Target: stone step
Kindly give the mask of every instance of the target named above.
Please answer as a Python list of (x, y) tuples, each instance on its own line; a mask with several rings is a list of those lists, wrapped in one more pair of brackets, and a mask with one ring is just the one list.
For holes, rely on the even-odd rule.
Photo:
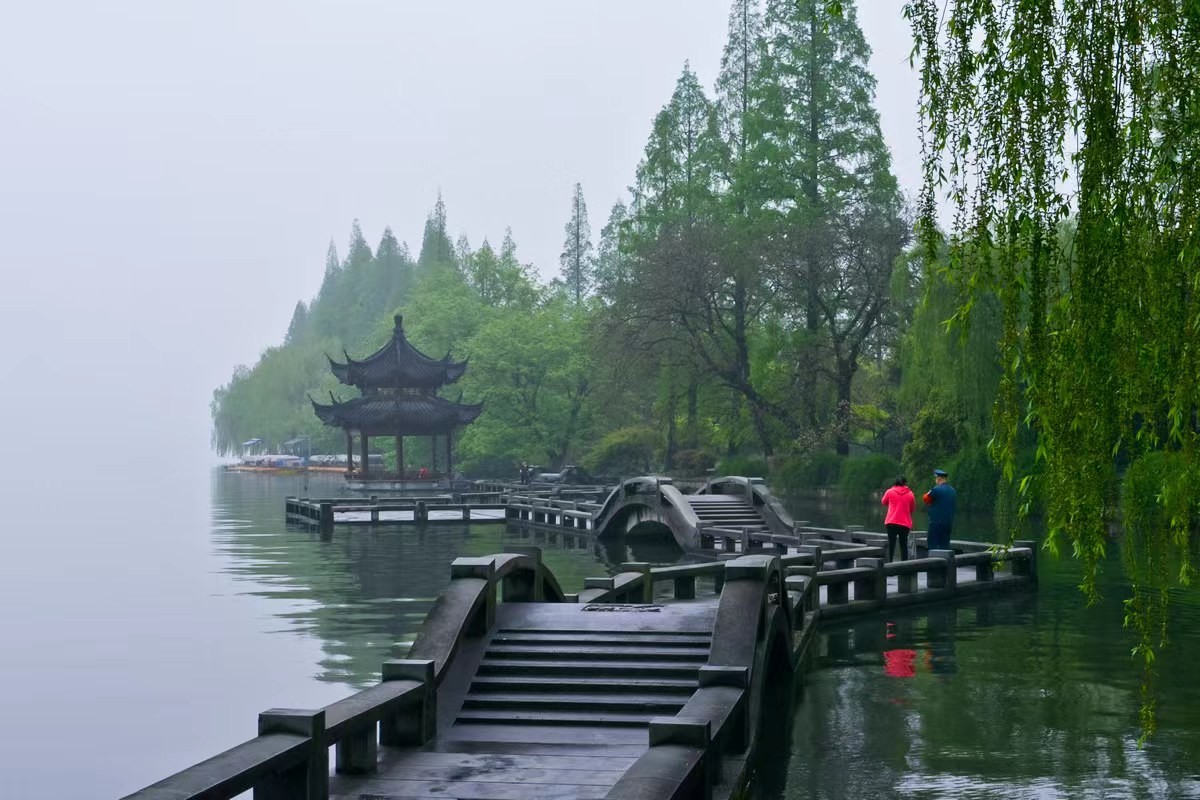
[(463, 708), (478, 709), (508, 709), (532, 711), (545, 710), (583, 710), (587, 711), (654, 712), (669, 715), (675, 715), (687, 700), (687, 696), (643, 694), (633, 691), (624, 695), (565, 692), (542, 693), (538, 692), (471, 693), (466, 696)]
[(615, 680), (630, 678), (662, 678), (698, 680), (699, 664), (651, 662), (647, 661), (630, 661), (620, 662), (597, 660), (541, 661), (508, 660), (486, 657), (480, 663), (478, 675), (533, 676), (565, 676), (604, 677)]
[(570, 677), (517, 677), (477, 675), (471, 685), (471, 692), (476, 693), (484, 692), (525, 691), (543, 692), (624, 693), (632, 691), (642, 691), (652, 694), (674, 694), (688, 696), (697, 689), (695, 680), (660, 678), (623, 678), (618, 682), (608, 678)]
[(650, 629), (638, 630), (621, 628), (614, 630), (574, 628), (547, 628), (502, 628), (496, 631), (496, 635), (526, 634), (549, 635), (617, 635), (624, 637), (702, 637), (710, 641), (712, 636), (711, 630), (697, 631), (688, 631), (669, 629)]
[(559, 646), (551, 648), (540, 646), (493, 645), (488, 647), (486, 657), (503, 659), (564, 660), (577, 658), (587, 660), (642, 660), (665, 661), (691, 661), (704, 662), (709, 656), (709, 647), (695, 647), (611, 646), (605, 647), (583, 646)]
[(512, 645), (553, 648), (560, 647), (600, 647), (613, 646), (636, 647), (659, 647), (678, 648), (695, 647), (708, 648), (711, 643), (711, 636), (637, 637), (629, 637), (617, 632), (598, 632), (594, 634), (570, 634), (540, 635), (535, 633), (509, 634), (496, 634), (491, 640), (492, 645), (508, 646)]
[(604, 711), (565, 711), (543, 710), (517, 711), (509, 709), (464, 709), (457, 716), (454, 724), (503, 723), (507, 725), (569, 725), (594, 727), (637, 727), (646, 726), (650, 719), (658, 715), (654, 711), (636, 712)]

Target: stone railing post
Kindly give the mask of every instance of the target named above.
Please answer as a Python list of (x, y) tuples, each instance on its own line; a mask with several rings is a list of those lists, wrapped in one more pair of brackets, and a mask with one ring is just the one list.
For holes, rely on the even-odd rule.
[(1012, 561), (1012, 570), (1014, 575), (1020, 575), (1028, 578), (1031, 583), (1037, 583), (1037, 561), (1038, 543), (1032, 540), (1018, 540), (1013, 543), (1016, 547), (1028, 548), (1030, 553), (1028, 560), (1023, 559)]
[(822, 555), (822, 549), (820, 545), (800, 545), (797, 549), (798, 552), (804, 554), (811, 554), (813, 558), (814, 575), (821, 570), (823, 566)]
[(946, 563), (944, 571), (931, 571), (928, 575), (928, 587), (933, 588), (942, 588), (954, 592), (957, 587), (957, 569), (955, 563), (955, 550), (931, 550), (928, 557), (943, 559)]
[(849, 582), (840, 578), (835, 582), (826, 583), (826, 597), (829, 605), (845, 605), (849, 600)]
[(423, 689), (416, 708), (401, 709), (380, 721), (380, 743), (389, 746), (422, 746), (435, 738), (437, 726), (435, 664), (434, 660), (390, 660), (383, 663), (382, 681), (408, 680), (423, 683)]
[(280, 709), (276, 708), (260, 713), (258, 719), (258, 734), (285, 733), (301, 735), (310, 738), (309, 751), (304, 761), (292, 768), (276, 774), (254, 787), (254, 800), (327, 800), (329, 796), (329, 779), (328, 748), (325, 738), (325, 710)]
[[(744, 690), (748, 696), (750, 688), (750, 668), (745, 666), (720, 666), (704, 665), (699, 668), (698, 681), (700, 688), (713, 687), (730, 687)], [(748, 698), (744, 697), (736, 718), (726, 723), (733, 732), (724, 743), (729, 752), (741, 753), (749, 746), (751, 738), (751, 715), (748, 711)]]
[(709, 720), (691, 719), (676, 717), (660, 717), (649, 720), (649, 744), (651, 748), (661, 745), (678, 745), (700, 749), (703, 753), (701, 766), (703, 787), (696, 787), (700, 792), (691, 792), (687, 796), (702, 800), (711, 800), (719, 763), (712, 752), (711, 741), (711, 724)]
[(468, 625), (467, 634), (476, 636), (486, 634), (494, 622), (496, 601), (495, 570), (495, 561), (491, 558), (473, 558), (461, 557), (454, 560), (451, 565), (451, 580), (463, 578), (473, 578), (486, 580), (484, 607)]
[(990, 558), (988, 561), (976, 564), (976, 582), (991, 582), (994, 578), (994, 563)]
[(505, 549), (513, 553), (530, 557), (535, 561), (535, 566), (532, 574), (521, 571), (514, 572), (503, 579), (503, 602), (541, 602), (544, 598), (542, 551), (540, 547), (534, 546), (511, 546)]
[(636, 572), (641, 574), (641, 602), (649, 604), (654, 602), (654, 593), (653, 578), (651, 570), (653, 566), (648, 562), (625, 562), (620, 565), (620, 569), (625, 572)]
[[(887, 582), (883, 567), (885, 562), (880, 558), (859, 558), (856, 566), (872, 569), (873, 573), (865, 579), (856, 582), (855, 587), (856, 599), (867, 599), (876, 601), (882, 605), (886, 602), (887, 592)], [(863, 598), (858, 597), (860, 591), (865, 589)]]

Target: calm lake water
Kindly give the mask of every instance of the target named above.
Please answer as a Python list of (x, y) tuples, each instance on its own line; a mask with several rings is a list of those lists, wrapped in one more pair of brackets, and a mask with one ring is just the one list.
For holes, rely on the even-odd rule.
[[(101, 475), (63, 495), (50, 490), (15, 509), (0, 570), (1, 705), (7, 721), (0, 766), (0, 796), (26, 798), (115, 798), (254, 735), (257, 712), (272, 706), (324, 705), (376, 680), (379, 662), (405, 653), (431, 603), (448, 581), (449, 563), (455, 556), (487, 554), (526, 540), (500, 526), (439, 527), (428, 532), (338, 528), (330, 540), (284, 526), (283, 497), (302, 491), (301, 479), (165, 467), (135, 483), (122, 474)], [(1162, 659), (1160, 734), (1144, 749), (1136, 749), (1139, 680), (1121, 623), (1119, 570), (1111, 564), (1102, 605), (1084, 608), (1072, 563), (1042, 560), (1039, 592), (870, 621), (826, 633), (793, 713), (779, 713), (759, 774), (758, 793), (762, 798), (955, 797), (1200, 797), (1200, 611), (1194, 591), (1177, 599), (1172, 616), (1173, 645)], [(627, 559), (674, 562), (680, 553), (656, 544), (568, 545), (541, 541), (545, 560), (568, 590)], [(815, 523), (877, 525), (875, 507), (822, 507), (801, 499), (792, 510)], [(963, 518), (960, 535), (987, 539), (989, 522)], [(312, 480), (311, 493), (342, 494), (338, 481)]]

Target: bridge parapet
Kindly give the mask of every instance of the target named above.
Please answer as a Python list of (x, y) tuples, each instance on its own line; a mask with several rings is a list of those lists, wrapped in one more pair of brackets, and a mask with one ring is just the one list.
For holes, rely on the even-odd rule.
[(251, 789), (256, 800), (326, 800), (329, 796), (329, 747), (336, 747), (336, 774), (362, 774), (376, 771), (379, 746), (421, 746), (436, 735), (437, 687), (444, 679), (464, 639), (488, 635), (498, 595), (506, 602), (563, 602), (567, 600), (552, 573), (543, 566), (539, 548), (517, 548), (521, 551), (478, 558), (457, 558), (451, 565), (451, 582), (430, 611), (407, 659), (383, 662), (381, 684), (315, 710), (271, 709), (259, 715), (259, 736), (130, 795), (123, 800), (229, 800)]
[[(712, 797), (714, 787), (722, 783), (741, 783), (747, 758), (754, 752), (760, 701), (765, 686), (767, 666), (782, 655), (790, 670), (792, 665), (790, 609), (778, 556), (750, 555), (717, 565), (724, 571), (724, 584), (718, 604), (708, 662), (699, 669), (699, 686), (676, 716), (651, 720), (648, 735), (648, 748), (606, 796), (612, 800), (638, 800), (651, 796), (668, 800)], [(726, 775), (722, 761), (734, 755), (741, 765), (736, 775)]]
[[(679, 671), (678, 654), (702, 643), (708, 655), (696, 655), (695, 686), (674, 717), (648, 717), (646, 749), (614, 783), (608, 797), (620, 799), (710, 797), (716, 785), (723, 795), (745, 784), (763, 713), (772, 708), (767, 689), (787, 679), (809, 650), (821, 622), (1036, 583), (1036, 543), (1024, 540), (1006, 548), (975, 543), (888, 565), (858, 529), (835, 541), (824, 531), (789, 555), (751, 554), (727, 561), (657, 567), (641, 562), (625, 563), (616, 576), (590, 579), (579, 596), (565, 595), (535, 548), (485, 557), (456, 559), (451, 566), (451, 583), (430, 612), (408, 659), (384, 662), (380, 684), (317, 710), (270, 709), (259, 716), (259, 736), (129, 796), (126, 800), (228, 800), (252, 788), (257, 799), (327, 800), (331, 791), (328, 748), (336, 747), (336, 775), (372, 773), (382, 764), (392, 764), (390, 777), (405, 778), (392, 761), (379, 759), (380, 746), (424, 751), (443, 738), (438, 733), (438, 692), (450, 707), (465, 686), (459, 677), (482, 668), (485, 646), (527, 665), (535, 650), (591, 665), (600, 675), (575, 675), (570, 664), (544, 658), (549, 673), (522, 677), (478, 673), (496, 690), (517, 681), (544, 686), (555, 683), (564, 668), (590, 690), (603, 684), (607, 663), (594, 664), (594, 653), (607, 652), (620, 626), (598, 624), (603, 617), (630, 616), (587, 612), (657, 612), (646, 617), (681, 620), (700, 611), (706, 628), (682, 626), (687, 644), (667, 648), (668, 662), (655, 668)], [(565, 603), (631, 605), (635, 608), (577, 608), (579, 620), (564, 631)], [(717, 601), (698, 599), (698, 581), (711, 578)], [(659, 649), (644, 641), (635, 645), (638, 658)], [(520, 618), (528, 630), (505, 630)], [(597, 648), (585, 659), (577, 653), (582, 646)], [(669, 584), (674, 603), (658, 597)], [(659, 620), (658, 636), (675, 637)], [(515, 605), (497, 610), (500, 599)]]

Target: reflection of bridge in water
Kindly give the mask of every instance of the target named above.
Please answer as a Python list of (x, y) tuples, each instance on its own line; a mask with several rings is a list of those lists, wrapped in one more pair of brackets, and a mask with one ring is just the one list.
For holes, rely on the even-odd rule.
[[(228, 798), (253, 787), (257, 798), (662, 798), (730, 797), (747, 783), (764, 722), (809, 654), (819, 624), (888, 610), (1031, 586), (1037, 580), (1034, 548), (1028, 541), (1003, 551), (964, 541), (907, 562), (884, 564), (877, 535), (858, 530), (824, 531), (794, 523), (790, 533), (766, 531), (725, 536), (732, 524), (704, 524), (696, 505), (718, 500), (684, 501), (697, 517), (697, 545), (707, 536), (718, 554), (733, 539), (723, 559), (659, 568), (644, 562), (623, 563), (616, 575), (587, 579), (577, 593), (566, 593), (543, 563), (541, 549), (453, 561), (450, 585), (434, 604), (407, 659), (385, 662), (382, 683), (320, 710), (270, 710), (259, 716), (259, 736), (135, 794), (136, 798)], [(689, 518), (667, 482), (657, 481), (652, 492), (619, 488), (591, 517), (604, 523), (603, 529), (561, 529), (554, 536), (585, 543), (652, 521), (670, 527), (670, 517)], [(528, 520), (547, 541), (556, 520), (576, 518), (544, 511)], [(768, 502), (753, 482), (736, 483), (753, 509)], [(334, 774), (330, 775), (329, 748), (336, 747)], [(703, 508), (731, 515), (742, 510)]]

